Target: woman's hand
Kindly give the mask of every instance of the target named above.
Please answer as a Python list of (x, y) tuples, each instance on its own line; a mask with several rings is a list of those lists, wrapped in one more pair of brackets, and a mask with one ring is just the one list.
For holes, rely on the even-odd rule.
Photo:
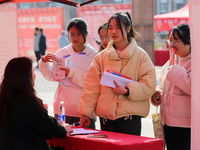
[(55, 55), (51, 53), (47, 53), (46, 55), (42, 56), (41, 60), (42, 58), (42, 61), (46, 63), (47, 62), (53, 62), (55, 59)]
[(73, 131), (70, 126), (69, 124), (65, 123), (64, 126), (67, 131), (67, 133), (72, 133)]
[(65, 67), (67, 68), (58, 68), (61, 70), (65, 71), (65, 76), (67, 77), (69, 73), (70, 69), (71, 68)]
[(158, 91), (157, 91), (152, 95), (151, 99), (151, 103), (155, 106), (159, 106), (161, 103), (161, 93)]
[(79, 127), (87, 128), (90, 124), (90, 119), (88, 117), (84, 116), (83, 115), (80, 119), (80, 123)]
[(116, 81), (114, 81), (114, 85), (115, 83), (116, 88), (113, 88), (113, 90), (114, 94), (119, 95), (123, 95), (127, 93), (129, 91), (127, 89), (123, 87), (118, 85)]

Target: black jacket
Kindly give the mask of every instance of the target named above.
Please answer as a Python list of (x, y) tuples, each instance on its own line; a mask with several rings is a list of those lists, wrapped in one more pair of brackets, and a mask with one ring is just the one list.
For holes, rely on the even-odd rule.
[(44, 34), (42, 34), (40, 38), (39, 45), (39, 47), (40, 53), (44, 55), (47, 48), (46, 43), (46, 38)]
[(38, 111), (30, 102), (25, 102), (24, 104), (19, 107), (16, 107), (16, 105), (12, 105), (8, 110), (8, 116), (6, 122), (6, 124), (2, 127), (0, 127), (0, 150), (50, 150), (50, 149), (46, 141), (46, 139), (50, 139), (53, 137), (65, 137), (67, 132), (66, 130), (63, 126), (59, 124), (55, 118), (48, 116), (47, 111), (43, 108), (41, 108), (43, 109)]

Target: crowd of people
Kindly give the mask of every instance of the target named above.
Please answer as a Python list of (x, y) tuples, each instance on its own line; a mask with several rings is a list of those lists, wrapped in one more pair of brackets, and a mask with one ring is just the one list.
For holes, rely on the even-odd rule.
[[(96, 116), (100, 117), (100, 126), (102, 130), (141, 136), (141, 118), (145, 118), (148, 115), (150, 107), (150, 102), (156, 106), (160, 105), (161, 121), (163, 132), (163, 139), (166, 144), (167, 150), (190, 150), (191, 114), (190, 106), (191, 104), (191, 57), (190, 30), (188, 25), (182, 24), (176, 26), (169, 32), (168, 39), (169, 47), (174, 50), (176, 57), (173, 65), (169, 60), (162, 68), (160, 80), (161, 85), (156, 87), (156, 77), (155, 68), (148, 54), (137, 44), (136, 39), (139, 35), (133, 28), (132, 22), (129, 12), (124, 13), (120, 12), (112, 15), (107, 22), (102, 24), (97, 31), (100, 39), (99, 51), (95, 50), (91, 45), (86, 43), (88, 33), (86, 21), (80, 18), (74, 18), (70, 20), (67, 29), (69, 41), (70, 43), (66, 45), (59, 41), (60, 47), (54, 54), (50, 53), (45, 54), (46, 47), (37, 44), (46, 39), (40, 28), (40, 36), (37, 28), (35, 29), (34, 48), (38, 63), (39, 70), (46, 80), (55, 82), (54, 77), (54, 71), (52, 63), (57, 57), (65, 59), (65, 66), (59, 69), (64, 72), (65, 77), (58, 81), (58, 86), (55, 93), (54, 100), (54, 117), (48, 116), (46, 109), (43, 106), (42, 100), (37, 97), (34, 88), (35, 75), (32, 66), (32, 62), (29, 58), (21, 57), (10, 60), (6, 67), (2, 82), (0, 88), (0, 149), (14, 149), (13, 147), (21, 149), (30, 149), (31, 146), (36, 149), (40, 146), (47, 148), (48, 146), (45, 140), (52, 137), (65, 137), (67, 132), (71, 132), (70, 124), (75, 124), (80, 121), (80, 127), (95, 129)], [(118, 81), (113, 81), (114, 87), (109, 87), (101, 84), (102, 74), (105, 72), (114, 72), (133, 81), (123, 86), (118, 83)], [(64, 102), (65, 116), (65, 120), (66, 124), (63, 126), (57, 122), (58, 114), (58, 107), (61, 101)], [(11, 133), (17, 140), (12, 144), (8, 143)], [(66, 32), (62, 32), (60, 39), (66, 40)], [(69, 65), (73, 58), (74, 68)], [(26, 140), (26, 144), (23, 144), (22, 139)], [(88, 64), (88, 60), (93, 60), (89, 63)], [(34, 142), (30, 141), (31, 138)]]

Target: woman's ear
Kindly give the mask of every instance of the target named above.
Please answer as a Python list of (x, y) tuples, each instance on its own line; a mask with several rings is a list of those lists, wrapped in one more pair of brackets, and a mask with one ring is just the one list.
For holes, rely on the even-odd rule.
[(131, 29), (131, 27), (130, 25), (127, 29), (128, 34), (129, 33)]

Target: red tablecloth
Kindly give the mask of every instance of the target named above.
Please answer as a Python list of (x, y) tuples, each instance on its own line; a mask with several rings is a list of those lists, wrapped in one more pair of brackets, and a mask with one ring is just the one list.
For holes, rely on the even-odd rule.
[(155, 62), (154, 65), (157, 66), (163, 66), (169, 59), (169, 50), (160, 49), (162, 50), (155, 49), (157, 50), (154, 50), (155, 56), (154, 54), (155, 58)]
[(88, 135), (81, 135), (67, 136), (64, 138), (53, 138), (52, 142), (54, 146), (58, 146), (63, 148), (66, 150), (163, 150), (163, 146), (164, 144), (163, 140), (152, 138), (137, 136), (125, 134), (118, 133), (105, 131), (101, 131), (101, 133), (97, 133), (92, 135), (105, 134), (109, 136), (106, 138), (88, 138)]

